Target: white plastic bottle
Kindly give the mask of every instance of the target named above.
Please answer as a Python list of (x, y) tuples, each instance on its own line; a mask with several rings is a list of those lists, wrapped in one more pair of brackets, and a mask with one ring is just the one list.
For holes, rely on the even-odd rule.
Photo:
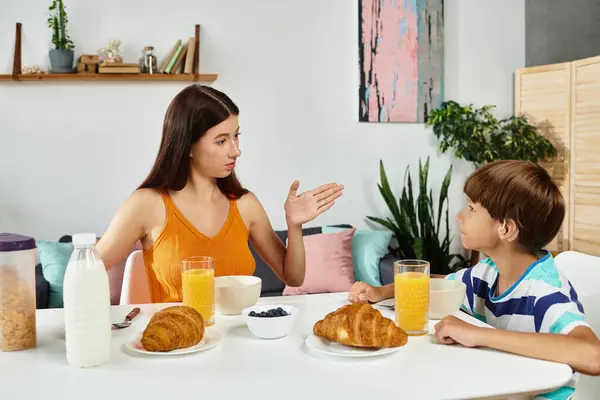
[(111, 357), (110, 291), (107, 272), (99, 254), (95, 248), (96, 240), (95, 234), (84, 233), (73, 235), (73, 241), (74, 249), (66, 269), (63, 286), (63, 291), (65, 322), (66, 355), (68, 363), (74, 366), (85, 368), (99, 366), (109, 361)]

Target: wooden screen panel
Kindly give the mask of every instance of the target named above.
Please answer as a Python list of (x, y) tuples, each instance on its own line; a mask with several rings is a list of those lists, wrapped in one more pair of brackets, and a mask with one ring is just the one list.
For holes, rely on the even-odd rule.
[(560, 188), (566, 203), (566, 213), (564, 222), (558, 234), (546, 248), (554, 253), (569, 249), (570, 209), (570, 178), (569, 174), (571, 131), (571, 63), (563, 63), (550, 65), (518, 69), (515, 74), (515, 115), (525, 114), (533, 125), (538, 127), (540, 133), (550, 139), (558, 151), (557, 157), (551, 162), (540, 163), (549, 172)]
[(571, 235), (572, 249), (593, 255), (600, 256), (600, 56), (572, 62), (572, 95), (572, 138), (571, 142), (572, 150), (572, 165), (571, 178), (573, 182), (571, 197)]

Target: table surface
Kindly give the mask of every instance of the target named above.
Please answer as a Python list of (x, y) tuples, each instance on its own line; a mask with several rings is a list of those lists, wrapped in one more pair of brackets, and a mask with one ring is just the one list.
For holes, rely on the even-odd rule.
[[(223, 339), (217, 346), (205, 351), (181, 356), (151, 356), (132, 353), (124, 349), (124, 343), (131, 340), (143, 331), (152, 313), (168, 305), (164, 304), (140, 305), (142, 311), (132, 326), (112, 333), (112, 360), (97, 368), (81, 369), (68, 365), (65, 356), (63, 309), (37, 310), (38, 347), (25, 351), (0, 353), (0, 398), (30, 399), (53, 398), (65, 400), (78, 399), (130, 399), (203, 398), (226, 399), (242, 398), (279, 399), (304, 399), (313, 398), (348, 399), (382, 398), (393, 395), (405, 399), (451, 399), (480, 398), (523, 393), (537, 393), (553, 390), (565, 384), (571, 378), (571, 370), (567, 365), (532, 359), (486, 349), (475, 349), (437, 344), (431, 332), (436, 321), (430, 321), (430, 335), (409, 338), (409, 343), (395, 352), (381, 357), (350, 358), (336, 357), (316, 352), (305, 345), (305, 338), (311, 334), (314, 323), (347, 302), (345, 294), (316, 295), (260, 298), (259, 304), (282, 304), (293, 305), (299, 308), (293, 331), (286, 337), (274, 340), (262, 340), (251, 335), (242, 316), (225, 316), (217, 314), (215, 327), (223, 334)], [(113, 323), (122, 320), (133, 306), (112, 306)], [(460, 311), (457, 316), (474, 324), (483, 324)], [(393, 319), (393, 311), (381, 309), (384, 315)]]

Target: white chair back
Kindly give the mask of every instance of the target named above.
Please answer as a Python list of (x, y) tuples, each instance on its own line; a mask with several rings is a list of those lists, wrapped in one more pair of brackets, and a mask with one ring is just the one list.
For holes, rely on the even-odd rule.
[(120, 305), (129, 304), (146, 304), (151, 302), (149, 292), (146, 272), (144, 262), (142, 250), (136, 250), (131, 253), (128, 258), (124, 269), (123, 280), (120, 301)]
[[(596, 335), (600, 337), (600, 257), (590, 255), (574, 251), (566, 251), (560, 253), (555, 257), (555, 261), (558, 268), (563, 271), (576, 291), (579, 299), (583, 306), (587, 322), (590, 324)], [(600, 377), (596, 377), (580, 375), (573, 398), (579, 400), (593, 400), (599, 398), (600, 388)]]
[(569, 280), (575, 288), (579, 295), (583, 296), (596, 295), (600, 295), (600, 288), (598, 284), (600, 281), (600, 257), (594, 256), (579, 252), (573, 251), (567, 251), (559, 253), (555, 258), (556, 266), (566, 274)]

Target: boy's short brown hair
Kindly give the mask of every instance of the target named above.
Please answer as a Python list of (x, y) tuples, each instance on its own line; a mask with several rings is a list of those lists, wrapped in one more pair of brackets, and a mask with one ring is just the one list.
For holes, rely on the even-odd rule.
[(472, 202), (478, 203), (487, 210), (493, 219), (502, 222), (509, 219), (514, 220), (519, 230), (518, 242), (529, 251), (536, 252), (541, 250), (558, 234), (565, 215), (565, 205), (563, 197), (558, 187), (544, 168), (532, 162), (515, 160), (502, 160), (489, 163), (479, 168), (469, 176), (464, 186), (464, 192)]

